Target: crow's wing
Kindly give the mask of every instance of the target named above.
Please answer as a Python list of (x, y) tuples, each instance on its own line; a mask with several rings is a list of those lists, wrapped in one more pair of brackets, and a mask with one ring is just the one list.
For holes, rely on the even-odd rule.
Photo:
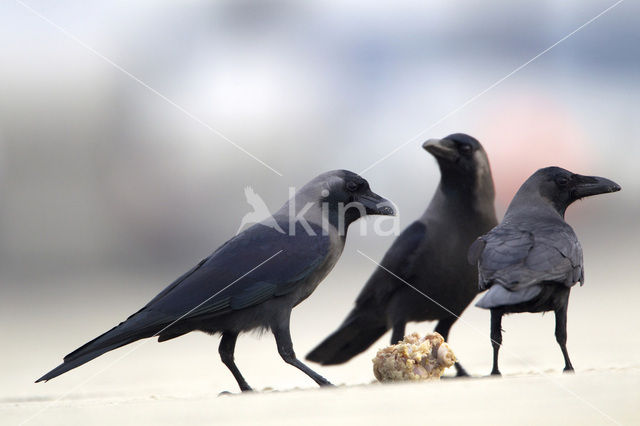
[(500, 225), (482, 237), (470, 249), (470, 258), (477, 257), (479, 270), (479, 287), (485, 289), (497, 282), (507, 289), (515, 290), (544, 281), (558, 281), (570, 286), (583, 281), (582, 249), (572, 228), (564, 222), (553, 221), (548, 223), (535, 222), (512, 225)]
[(295, 236), (284, 235), (272, 228), (257, 224), (230, 240), (162, 291), (143, 308), (115, 327), (92, 340), (64, 357), (64, 362), (43, 376), (38, 381), (48, 380), (87, 362), (109, 351), (143, 338), (155, 336), (179, 319), (188, 319), (214, 316), (256, 305), (270, 298), (286, 294), (294, 290), (297, 284), (324, 262), (329, 252), (329, 239), (316, 229), (317, 236), (308, 235), (301, 226), (297, 227)]
[(211, 255), (173, 283), (147, 304), (141, 311), (153, 311), (171, 318), (176, 318), (190, 312), (186, 317), (212, 316), (256, 305), (272, 297), (284, 295), (294, 290), (297, 283), (304, 279), (323, 263), (329, 253), (329, 238), (316, 229), (317, 236), (308, 235), (300, 225), (295, 236), (283, 235), (272, 228), (257, 224), (227, 242)]
[(401, 233), (388, 250), (380, 263), (384, 268), (378, 267), (369, 279), (362, 290), (356, 301), (356, 305), (368, 304), (375, 300), (378, 303), (383, 303), (387, 301), (389, 296), (393, 293), (398, 286), (405, 286), (398, 279), (393, 277), (388, 271), (389, 271), (411, 284), (414, 263), (420, 252), (419, 248), (428, 237), (426, 225), (419, 221), (415, 221)]

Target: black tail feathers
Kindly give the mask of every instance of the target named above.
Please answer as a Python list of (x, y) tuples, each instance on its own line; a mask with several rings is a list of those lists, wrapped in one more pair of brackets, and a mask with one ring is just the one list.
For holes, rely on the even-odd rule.
[(306, 359), (324, 365), (332, 365), (344, 363), (367, 349), (387, 331), (389, 327), (378, 318), (373, 319), (370, 315), (364, 315), (354, 310), (345, 320), (339, 328), (322, 342), (306, 356)]
[(144, 338), (152, 337), (158, 330), (157, 325), (140, 328), (140, 324), (135, 321), (128, 320), (122, 323), (85, 344), (64, 357), (64, 362), (37, 380), (35, 382), (47, 381), (88, 362), (97, 357), (107, 352)]

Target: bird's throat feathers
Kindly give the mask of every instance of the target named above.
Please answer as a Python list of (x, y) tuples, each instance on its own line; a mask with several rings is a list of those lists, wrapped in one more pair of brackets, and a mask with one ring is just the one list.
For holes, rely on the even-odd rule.
[(478, 167), (473, 176), (442, 172), (442, 177), (431, 202), (428, 211), (432, 209), (449, 210), (455, 210), (457, 214), (463, 212), (467, 212), (472, 215), (477, 215), (495, 218), (495, 191), (490, 169), (488, 167)]

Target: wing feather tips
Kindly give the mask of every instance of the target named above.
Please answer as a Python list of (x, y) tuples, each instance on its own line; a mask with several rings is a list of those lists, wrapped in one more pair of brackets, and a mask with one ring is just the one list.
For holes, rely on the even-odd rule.
[(495, 284), (489, 288), (489, 291), (477, 302), (475, 306), (486, 309), (491, 309), (503, 306), (515, 305), (521, 303), (527, 302), (539, 295), (542, 290), (542, 285), (536, 285), (513, 291), (507, 289), (501, 285)]
[(470, 265), (476, 265), (486, 245), (485, 241), (482, 237), (478, 237), (471, 245), (468, 250), (467, 255), (467, 260)]

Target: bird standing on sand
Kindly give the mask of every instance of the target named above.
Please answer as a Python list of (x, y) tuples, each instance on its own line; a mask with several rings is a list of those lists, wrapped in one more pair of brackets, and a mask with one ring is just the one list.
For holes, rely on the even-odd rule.
[[(389, 329), (393, 329), (391, 343), (395, 344), (404, 338), (407, 321), (439, 320), (435, 330), (447, 339), (451, 327), (477, 294), (477, 268), (466, 261), (467, 249), (474, 240), (497, 224), (494, 206), (494, 186), (487, 154), (477, 140), (465, 134), (453, 134), (441, 139), (433, 139), (423, 143), (423, 148), (436, 158), (441, 172), (441, 181), (425, 213), (400, 234), (385, 255), (381, 263), (362, 289), (351, 312), (335, 332), (329, 336), (307, 355), (307, 359), (326, 365), (343, 363), (365, 350)], [(461, 365), (456, 363), (457, 375), (467, 375)]]
[(308, 297), (335, 265), (343, 250), (348, 225), (364, 215), (393, 215), (394, 211), (386, 200), (372, 192), (367, 181), (356, 174), (345, 170), (323, 173), (302, 187), (273, 217), (280, 227), (290, 232), (283, 234), (269, 225), (255, 224), (225, 243), (213, 253), (162, 291), (145, 306), (122, 323), (66, 356), (63, 363), (42, 377), (38, 381), (48, 380), (85, 363), (107, 352), (143, 338), (158, 337), (158, 341), (165, 341), (196, 330), (211, 334), (222, 333), (219, 352), (222, 361), (232, 373), (242, 391), (251, 390), (234, 362), (234, 348), (239, 333), (255, 329), (270, 329), (275, 337), (278, 351), (285, 362), (298, 368), (320, 385), (331, 385), (328, 381), (297, 359), (294, 352), (290, 334), (290, 315), (293, 308)]
[(479, 267), (479, 289), (488, 291), (476, 305), (491, 310), (491, 338), (493, 349), (493, 362), (492, 375), (500, 375), (498, 364), (498, 355), (502, 339), (501, 319), (504, 314), (523, 312), (539, 312), (554, 311), (556, 320), (555, 335), (565, 361), (564, 372), (574, 371), (566, 348), (567, 334), (567, 307), (571, 287), (578, 282), (584, 283), (583, 256), (581, 246), (574, 231), (564, 220), (566, 208), (575, 201), (588, 196), (619, 191), (620, 185), (605, 178), (579, 175), (558, 167), (549, 167), (538, 170), (522, 185), (511, 202), (502, 222), (488, 233), (478, 238), (469, 249), (469, 261)]

